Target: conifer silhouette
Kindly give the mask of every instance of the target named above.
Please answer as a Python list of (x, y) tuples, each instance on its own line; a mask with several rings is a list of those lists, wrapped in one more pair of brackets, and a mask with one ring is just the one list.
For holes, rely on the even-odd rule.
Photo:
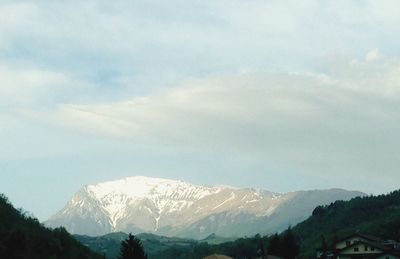
[(144, 249), (142, 245), (140, 240), (131, 234), (129, 234), (128, 238), (125, 240), (121, 242), (121, 249), (119, 259), (147, 259), (147, 255), (145, 254)]

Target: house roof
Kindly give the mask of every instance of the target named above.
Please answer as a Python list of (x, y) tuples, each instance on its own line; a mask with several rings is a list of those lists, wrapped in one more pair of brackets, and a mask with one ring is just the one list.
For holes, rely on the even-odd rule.
[(267, 255), (266, 259), (284, 259), (284, 258), (272, 255)]
[(381, 244), (374, 242), (372, 242), (360, 240), (356, 242), (355, 242), (349, 246), (336, 250), (339, 252), (341, 252), (345, 250), (353, 247), (360, 244), (363, 244), (371, 246), (380, 250), (383, 252), (387, 252), (391, 249)]
[(204, 259), (232, 259), (234, 258), (225, 255), (213, 254), (214, 255), (210, 255), (203, 258)]
[(343, 238), (338, 240), (336, 243), (338, 243), (346, 240), (353, 237), (359, 237), (367, 240), (373, 242), (381, 242), (383, 241), (379, 238), (375, 236), (369, 234), (363, 233), (355, 233), (350, 235), (349, 235)]
[[(352, 244), (341, 249), (335, 249), (331, 252), (338, 253), (342, 253), (342, 255), (347, 254), (342, 252), (346, 251), (345, 250), (353, 247), (360, 244), (364, 244), (375, 248), (380, 250), (382, 252), (373, 254), (376, 256), (381, 256), (386, 254), (395, 256), (400, 259), (400, 249), (391, 247), (384, 244), (385, 241), (379, 238), (372, 235), (361, 233), (355, 233), (353, 234), (348, 236), (337, 241), (336, 244), (344, 241), (354, 237), (358, 237), (362, 240), (358, 240), (353, 243)], [(353, 256), (357, 256), (359, 255), (350, 254)], [(360, 256), (362, 255), (361, 253)]]

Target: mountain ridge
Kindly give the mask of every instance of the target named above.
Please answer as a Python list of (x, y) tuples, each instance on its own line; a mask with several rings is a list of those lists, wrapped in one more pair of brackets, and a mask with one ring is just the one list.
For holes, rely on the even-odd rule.
[[(63, 226), (74, 234), (101, 235), (118, 231), (137, 233), (146, 232), (170, 236), (197, 238), (201, 239), (213, 233), (223, 236), (239, 236), (251, 234), (255, 231), (270, 232), (278, 231), (290, 224), (295, 224), (309, 216), (314, 208), (319, 205), (327, 204), (339, 199), (348, 199), (366, 194), (359, 192), (339, 189), (303, 191), (284, 193), (276, 193), (261, 189), (249, 188), (239, 188), (228, 186), (208, 186), (193, 184), (184, 181), (138, 176), (134, 176), (117, 180), (85, 186), (78, 191), (63, 209), (50, 218), (45, 224), (51, 227)], [(288, 215), (285, 211), (290, 211), (296, 204), (289, 206), (295, 199), (305, 203), (292, 215)], [(241, 223), (246, 223), (251, 231), (242, 228)], [(260, 228), (264, 223), (270, 227)], [(280, 220), (283, 216), (284, 221)]]

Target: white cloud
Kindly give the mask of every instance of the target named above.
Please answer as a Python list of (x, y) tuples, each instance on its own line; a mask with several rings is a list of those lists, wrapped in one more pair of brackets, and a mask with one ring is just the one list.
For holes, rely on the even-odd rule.
[(0, 68), (1, 85), (0, 92), (0, 98), (29, 98), (33, 95), (37, 94), (40, 92), (46, 92), (50, 86), (55, 87), (68, 83), (68, 80), (63, 74), (50, 71), (46, 71), (34, 69), (29, 69), (11, 68), (7, 66), (2, 65)]
[(0, 76), (1, 80), (0, 85), (0, 97), (1, 107), (11, 111), (23, 107), (29, 107), (36, 109), (40, 107), (44, 107), (49, 105), (53, 105), (61, 100), (77, 99), (76, 93), (84, 93), (89, 87), (88, 83), (71, 77), (61, 72), (40, 68), (34, 66), (21, 63), (0, 63)]
[(238, 76), (189, 81), (183, 85), (155, 95), (119, 102), (94, 105), (80, 105), (68, 104), (60, 105), (55, 113), (48, 115), (47, 119), (64, 126), (80, 130), (90, 134), (96, 134), (151, 145), (169, 145), (227, 152), (236, 152), (265, 158), (266, 163), (287, 164), (303, 172), (314, 173), (360, 174), (371, 175), (377, 172), (383, 173), (383, 177), (396, 176), (400, 163), (396, 154), (400, 141), (400, 103), (400, 64), (394, 60), (386, 60), (377, 67), (374, 63), (353, 60), (337, 67), (346, 68), (352, 73), (334, 73), (330, 75), (269, 73), (247, 74)]
[[(227, 175), (240, 184), (256, 185), (271, 184), (287, 190), (332, 186), (385, 191), (400, 182), (398, 150), (399, 142), (399, 95), (400, 69), (399, 60), (391, 57), (398, 55), (400, 36), (400, 11), (398, 0), (338, 1), (303, 0), (273, 1), (212, 0), (196, 1), (171, 0), (129, 1), (89, 0), (81, 1), (25, 0), (2, 0), (0, 4), (0, 151), (0, 162), (8, 173), (1, 183), (3, 187), (14, 186), (18, 170), (23, 182), (28, 171), (37, 180), (34, 190), (46, 190), (55, 183), (50, 181), (45, 187), (43, 180), (61, 178), (76, 187), (78, 177), (98, 181), (99, 170), (108, 178), (149, 169), (162, 172), (165, 177), (189, 178), (201, 182), (225, 181)], [(332, 52), (327, 61), (322, 57)]]
[(372, 50), (373, 51), (368, 52), (365, 59), (366, 59), (366, 61), (370, 62), (374, 62), (380, 60), (382, 58), (382, 54), (380, 53), (379, 49), (376, 48)]
[(13, 42), (10, 40), (21, 32), (24, 32), (26, 28), (28, 28), (31, 26), (30, 21), (36, 16), (38, 11), (35, 5), (27, 3), (15, 3), (10, 4), (0, 4), (0, 49), (5, 50), (11, 50), (13, 47)]
[[(164, 86), (163, 82), (176, 83), (183, 78), (233, 73), (244, 68), (249, 71), (271, 69), (284, 69), (290, 68), (306, 70), (312, 68), (316, 59), (330, 51), (337, 50), (347, 53), (364, 52), (374, 47), (385, 50), (391, 42), (399, 42), (398, 24), (400, 15), (395, 2), (385, 1), (360, 3), (355, 1), (339, 1), (324, 3), (316, 0), (283, 2), (277, 1), (214, 1), (188, 2), (177, 0), (167, 2), (163, 1), (145, 1), (125, 2), (95, 1), (89, 0), (79, 4), (62, 1), (10, 1), (0, 4), (0, 49), (9, 58), (26, 59), (45, 67), (83, 77), (87, 80), (97, 80), (96, 83), (107, 85), (104, 79), (107, 75), (121, 84), (128, 79), (133, 83), (130, 89), (146, 88), (150, 85)], [(385, 13), (391, 14), (385, 19)]]

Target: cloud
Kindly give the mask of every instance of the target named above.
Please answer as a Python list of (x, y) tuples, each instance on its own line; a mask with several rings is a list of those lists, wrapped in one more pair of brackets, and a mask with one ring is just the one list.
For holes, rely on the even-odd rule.
[[(352, 54), (369, 50), (374, 47), (382, 49), (390, 48), (396, 50), (396, 43), (400, 40), (398, 22), (399, 13), (396, 2), (386, 1), (372, 2), (339, 1), (324, 3), (314, 0), (287, 3), (276, 1), (203, 1), (196, 3), (177, 0), (167, 2), (161, 1), (114, 2), (88, 0), (78, 6), (72, 2), (46, 1), (6, 1), (0, 5), (0, 48), (3, 53), (0, 58), (27, 60), (42, 68), (54, 70), (100, 85), (94, 95), (110, 95), (102, 88), (128, 88), (132, 92), (149, 92), (160, 87), (177, 83), (187, 77), (200, 77), (222, 74), (231, 74), (242, 70), (251, 71), (279, 69), (311, 70), (316, 59), (330, 51), (337, 50)], [(130, 81), (129, 87), (124, 83)]]
[(63, 101), (76, 101), (83, 98), (94, 86), (90, 83), (59, 71), (39, 67), (31, 64), (27, 64), (23, 62), (0, 62), (0, 106), (3, 110), (0, 113), (5, 111), (16, 110), (22, 108), (26, 109), (29, 107), (32, 109), (39, 109), (47, 107), (51, 107), (56, 104)]
[[(313, 174), (348, 174), (372, 176), (379, 172), (382, 177), (396, 177), (400, 163), (396, 153), (400, 142), (400, 103), (400, 63), (395, 60), (384, 59), (378, 64), (365, 61), (351, 60), (341, 65), (337, 63), (333, 66), (331, 75), (295, 73), (250, 73), (239, 75), (187, 81), (183, 85), (152, 95), (117, 102), (91, 105), (62, 104), (54, 113), (36, 115), (59, 125), (92, 134), (155, 146), (167, 145), (224, 152), (232, 152), (258, 157), (273, 165), (289, 165), (297, 170)], [(349, 70), (345, 74), (343, 68)], [(335, 71), (336, 66), (341, 71)]]
[(0, 72), (1, 82), (0, 97), (4, 102), (7, 98), (10, 102), (12, 98), (13, 100), (17, 99), (21, 101), (29, 99), (34, 95), (39, 95), (48, 92), (51, 87), (55, 88), (69, 83), (68, 79), (63, 74), (55, 72), (43, 70), (32, 69), (28, 68), (24, 69), (18, 68), (11, 68), (8, 66), (0, 65)]
[(382, 54), (380, 53), (379, 49), (375, 48), (377, 49), (373, 49), (372, 51), (368, 52), (365, 58), (366, 61), (370, 62), (374, 62), (380, 60), (382, 58)]
[[(66, 197), (83, 182), (97, 182), (138, 172), (164, 172), (158, 175), (208, 183), (220, 182), (266, 188), (269, 183), (276, 191), (337, 186), (382, 192), (395, 188), (400, 179), (398, 172), (399, 120), (399, 80), (398, 43), (400, 39), (400, 8), (397, 0), (337, 1), (306, 0), (302, 1), (228, 0), (183, 1), (179, 0), (124, 1), (90, 0), (82, 1), (22, 0), (2, 0), (0, 5), (0, 162), (5, 173), (2, 189), (24, 182), (36, 190), (49, 190), (55, 186), (52, 179), (63, 179), (64, 190), (57, 193)], [(36, 196), (29, 190), (24, 192), (24, 196)], [(23, 207), (28, 207), (35, 203), (25, 201)]]

